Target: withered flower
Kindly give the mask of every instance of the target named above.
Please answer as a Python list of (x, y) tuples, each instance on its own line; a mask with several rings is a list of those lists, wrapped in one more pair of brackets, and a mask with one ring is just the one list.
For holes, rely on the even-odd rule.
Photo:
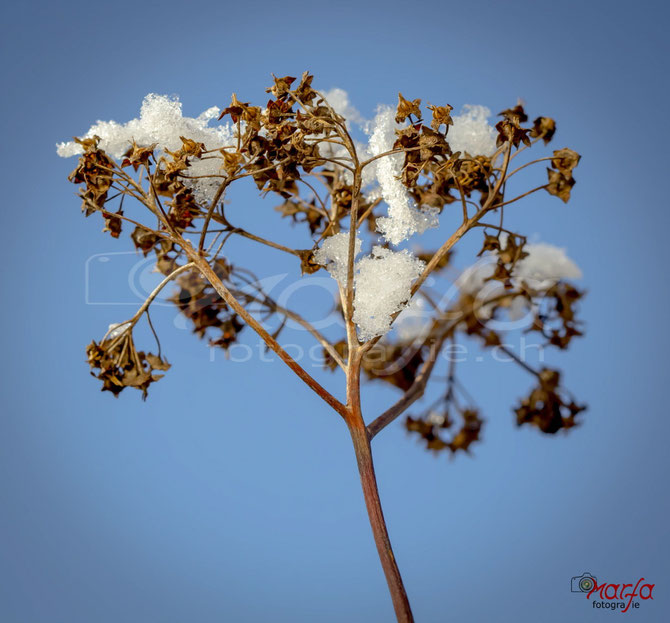
[(395, 119), (398, 124), (404, 121), (411, 115), (415, 116), (418, 120), (422, 117), (420, 107), (421, 99), (409, 100), (405, 99), (400, 92), (398, 95), (398, 105)]

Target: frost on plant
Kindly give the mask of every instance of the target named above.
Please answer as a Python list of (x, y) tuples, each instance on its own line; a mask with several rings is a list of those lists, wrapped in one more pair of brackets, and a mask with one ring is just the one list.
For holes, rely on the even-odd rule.
[(546, 289), (560, 280), (577, 279), (582, 278), (582, 272), (575, 262), (567, 256), (565, 249), (546, 243), (530, 243), (525, 246), (525, 251), (529, 254), (517, 263), (514, 274), (517, 279), (533, 284), (540, 289)]
[[(229, 145), (232, 140), (232, 130), (228, 124), (215, 126), (209, 125), (220, 115), (220, 109), (212, 106), (195, 118), (182, 116), (182, 103), (176, 98), (151, 93), (146, 96), (142, 103), (139, 117), (122, 124), (112, 121), (99, 121), (90, 127), (82, 138), (89, 139), (95, 136), (100, 137), (99, 148), (114, 158), (119, 159), (128, 151), (133, 143), (144, 147), (154, 145), (157, 153), (177, 152), (182, 146), (182, 137), (187, 137), (191, 140), (204, 145), (204, 150), (214, 150)], [(215, 176), (221, 172), (221, 158), (205, 156), (191, 160), (188, 177)], [(197, 199), (204, 201), (210, 201), (221, 182), (215, 177), (194, 180), (185, 179), (185, 184), (193, 189)], [(82, 154), (84, 150), (81, 144), (74, 141), (70, 141), (57, 144), (57, 153), (64, 158)]]
[[(314, 261), (318, 264), (325, 266), (333, 278), (337, 280), (340, 285), (346, 285), (347, 275), (347, 264), (349, 241), (349, 233), (338, 233), (326, 239), (320, 248), (314, 254)], [(362, 246), (362, 242), (358, 237), (355, 242), (355, 249), (354, 258), (360, 253)]]
[[(489, 243), (496, 247), (486, 251), (480, 260), (463, 271), (457, 280), (456, 285), (461, 293), (484, 300), (504, 291), (505, 286), (523, 293), (509, 297), (506, 310), (508, 318), (513, 321), (519, 320), (537, 311), (533, 297), (527, 293), (547, 293), (564, 281), (582, 278), (582, 273), (578, 266), (567, 255), (565, 249), (546, 243), (527, 243), (523, 245), (523, 251), (516, 253), (517, 247), (507, 234), (503, 233), (495, 243)], [(490, 319), (497, 308), (494, 303), (483, 303), (478, 312), (479, 319)], [(505, 266), (505, 255), (512, 261), (507, 273), (501, 272), (501, 266)], [(499, 281), (501, 273), (505, 276), (504, 282)], [(510, 254), (510, 249), (516, 250)]]
[(113, 323), (109, 325), (107, 338), (111, 340), (121, 335), (132, 325), (129, 321), (124, 323)]
[(344, 90), (340, 88), (334, 88), (324, 92), (325, 99), (331, 107), (349, 123), (358, 124), (362, 124), (365, 120), (359, 111), (351, 104), (348, 93)]
[[(390, 243), (396, 245), (401, 243), (415, 233), (423, 233), (426, 229), (438, 226), (437, 211), (431, 208), (418, 209), (400, 178), (403, 158), (402, 154), (395, 154), (378, 160), (376, 166), (376, 175), (380, 188), (382, 197), (388, 206), (388, 216), (377, 218), (377, 229)], [(374, 156), (392, 150), (396, 137), (397, 124), (394, 119), (395, 113), (390, 107), (381, 107), (375, 118), (369, 144), (369, 152)]]
[(487, 107), (476, 105), (465, 105), (461, 114), (452, 116), (453, 124), (450, 128), (448, 135), (448, 140), (452, 150), (475, 155), (491, 156), (496, 151), (496, 138), (497, 134), (495, 128), (487, 122), (492, 113)]
[[(578, 279), (582, 278), (582, 272), (575, 262), (568, 257), (565, 249), (546, 243), (528, 243), (523, 246), (524, 256), (516, 261), (511, 272), (512, 283), (519, 285), (524, 283), (540, 290), (545, 290), (561, 280)], [(499, 258), (499, 250), (495, 249), (487, 252), (481, 260), (464, 270), (457, 282), (460, 291), (471, 294), (476, 294), (494, 277), (496, 264)], [(501, 234), (500, 239), (500, 247), (506, 247), (508, 239), (507, 234)]]
[[(354, 262), (354, 309), (353, 320), (357, 326), (359, 339), (365, 341), (385, 334), (390, 329), (394, 314), (402, 310), (411, 297), (411, 285), (420, 274), (425, 264), (406, 250), (396, 252), (376, 245), (370, 254)], [(348, 233), (340, 233), (326, 239), (321, 247), (314, 255), (314, 260), (325, 267), (341, 286), (346, 286), (349, 237)], [(358, 237), (355, 242), (354, 258), (360, 253), (362, 242)]]
[(375, 245), (370, 255), (359, 260), (356, 265), (354, 312), (353, 319), (359, 329), (359, 340), (366, 341), (384, 334), (389, 331), (395, 313), (401, 311), (409, 300), (411, 295), (411, 286), (421, 273), (424, 263), (406, 250), (395, 251)]

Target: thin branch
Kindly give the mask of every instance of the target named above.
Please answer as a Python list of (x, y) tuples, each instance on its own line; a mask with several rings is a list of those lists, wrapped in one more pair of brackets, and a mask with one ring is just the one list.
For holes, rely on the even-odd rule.
[(496, 205), (491, 207), (490, 209), (494, 210), (510, 204), (515, 202), (531, 194), (543, 189), (547, 189), (548, 183), (535, 188), (520, 195), (512, 199)]
[(545, 157), (534, 160), (524, 164), (513, 170), (507, 177), (509, 179), (517, 173), (527, 167), (540, 162), (552, 160), (556, 157), (554, 156), (548, 156), (550, 157)]
[(202, 253), (204, 246), (205, 239), (207, 234), (210, 221), (218, 203), (228, 187), (235, 178), (230, 177), (225, 180), (219, 187), (212, 200), (204, 220), (198, 246), (198, 251)]
[(252, 282), (245, 280), (250, 286), (254, 287), (259, 294), (260, 298), (251, 295), (240, 291), (235, 292), (231, 291), (235, 295), (241, 296), (249, 300), (266, 306), (271, 310), (284, 316), (299, 324), (311, 334), (315, 338), (334, 360), (341, 369), (346, 372), (346, 365), (331, 343), (307, 320), (297, 313), (278, 304), (261, 290)]
[(382, 200), (381, 198), (377, 198), (372, 202), (360, 216), (358, 220), (357, 227), (360, 228), (363, 223), (374, 209)]
[[(131, 319), (121, 324), (124, 327), (122, 332), (114, 338), (110, 346), (110, 350), (124, 334), (135, 326), (141, 317), (149, 308), (155, 299), (165, 286), (181, 273), (194, 267), (194, 263), (188, 263), (175, 269), (160, 282), (149, 295)], [(104, 341), (113, 329), (111, 327), (105, 334), (101, 341)]]
[(271, 350), (277, 354), (282, 361), (307, 385), (328, 404), (344, 418), (348, 412), (347, 407), (340, 402), (326, 390), (293, 359), (283, 348), (239, 302), (232, 294), (204, 258), (197, 254), (196, 250), (189, 245), (183, 245), (184, 250), (191, 260), (223, 299), (242, 319), (248, 325), (259, 335)]
[(397, 402), (370, 423), (367, 427), (368, 435), (371, 439), (409, 408), (411, 405), (422, 397), (431, 374), (437, 361), (438, 356), (446, 338), (446, 335), (435, 340), (431, 346), (429, 354), (422, 366), (412, 385)]
[(82, 197), (86, 205), (98, 212), (109, 214), (114, 217), (130, 223), (142, 228), (154, 234), (160, 238), (170, 241), (170, 237), (166, 234), (156, 230), (154, 230), (147, 226), (124, 215), (113, 212), (99, 206), (86, 197)]
[(361, 169), (363, 169), (370, 164), (378, 159), (396, 154), (409, 152), (412, 151), (417, 151), (423, 148), (419, 147), (409, 147), (407, 148), (402, 148), (392, 149), (373, 156), (361, 163)]
[(527, 237), (522, 235), (500, 226), (500, 225), (489, 223), (479, 222), (475, 224), (476, 227), (489, 228), (495, 229), (501, 232), (503, 232), (520, 239), (525, 240)]
[(345, 126), (344, 130), (349, 146), (349, 152), (355, 167), (352, 189), (352, 202), (350, 212), (350, 218), (347, 261), (347, 275), (345, 295), (343, 302), (348, 344), (349, 358), (351, 358), (354, 349), (358, 347), (358, 341), (353, 321), (354, 305), (354, 274), (355, 250), (358, 231), (358, 215), (361, 197), (362, 171), (354, 143)]
[(275, 249), (295, 256), (300, 257), (300, 253), (296, 250), (258, 236), (240, 228), (234, 226), (232, 232), (259, 243)]
[(158, 351), (157, 355), (160, 359), (162, 353), (161, 344), (159, 338), (151, 320), (149, 309), (146, 309), (146, 315), (147, 321), (151, 330), (156, 341)]
[(511, 156), (511, 160), (515, 158), (520, 154), (531, 147), (540, 140), (543, 138), (539, 135), (538, 137), (532, 140), (531, 139), (530, 145), (524, 145), (523, 147), (519, 148), (515, 154)]
[(535, 376), (535, 377), (540, 378), (540, 373), (528, 364), (521, 359), (518, 355), (509, 349), (504, 345), (501, 344), (496, 347), (507, 355), (528, 372)]
[(463, 223), (465, 223), (469, 220), (465, 195), (458, 179), (456, 174), (454, 174), (453, 177), (455, 183), (459, 191), (460, 196), (462, 204), (463, 219)]

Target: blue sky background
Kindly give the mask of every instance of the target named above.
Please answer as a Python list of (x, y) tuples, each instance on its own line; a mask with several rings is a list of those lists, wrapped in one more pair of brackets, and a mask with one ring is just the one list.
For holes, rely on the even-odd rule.
[[(344, 87), (360, 111), (370, 116), (378, 103), (395, 103), (398, 91), (435, 103), (485, 104), (495, 112), (524, 99), (530, 112), (558, 119), (555, 147), (571, 146), (583, 155), (570, 205), (544, 195), (508, 211), (509, 224), (567, 249), (584, 270), (586, 338), (547, 362), (563, 367), (567, 385), (590, 406), (582, 427), (566, 437), (544, 437), (535, 431), (515, 428), (510, 406), (529, 389), (532, 380), (515, 366), (471, 357), (461, 372), (487, 419), (483, 443), (453, 461), (429, 456), (395, 423), (373, 442), (381, 494), (394, 546), (418, 622), (477, 621), (551, 622), (598, 620), (606, 615), (570, 591), (570, 578), (589, 570), (601, 581), (634, 583), (641, 576), (656, 584), (654, 600), (623, 616), (655, 623), (669, 616), (668, 529), (667, 288), (667, 10), (661, 2), (614, 3), (598, 2), (289, 3), (147, 2), (31, 2), (5, 7), (2, 37), (4, 215), (2, 336), (4, 409), (0, 421), (0, 619), (3, 623), (386, 622), (394, 618), (367, 521), (352, 451), (343, 425), (278, 362), (228, 363), (175, 323), (175, 310), (161, 307), (153, 314), (172, 368), (144, 403), (133, 393), (115, 400), (89, 377), (83, 347), (113, 323), (129, 317), (136, 299), (127, 282), (136, 257), (109, 254), (130, 249), (100, 233), (100, 220), (83, 218), (67, 176), (76, 162), (56, 158), (54, 144), (84, 131), (97, 119), (129, 120), (147, 92), (179, 94), (189, 115), (227, 103), (233, 90), (244, 100), (261, 101), (271, 73), (298, 75), (308, 68), (321, 88)], [(256, 232), (277, 236), (279, 221), (271, 206), (242, 191), (229, 213)], [(379, 412), (395, 398), (392, 390), (376, 387), (366, 393), (367, 413)], [(264, 255), (250, 259), (270, 273), (295, 273), (295, 265)], [(466, 265), (480, 239), (475, 233), (456, 259)], [(230, 254), (246, 261), (250, 247), (235, 242)], [(88, 262), (91, 277), (88, 303), (111, 301), (118, 304), (87, 305), (85, 271)], [(337, 392), (339, 378), (313, 372)], [(301, 232), (287, 229), (285, 241), (297, 244)]]

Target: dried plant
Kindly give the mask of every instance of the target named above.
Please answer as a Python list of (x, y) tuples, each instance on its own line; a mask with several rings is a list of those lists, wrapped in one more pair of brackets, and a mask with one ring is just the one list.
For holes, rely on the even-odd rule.
[[(125, 124), (99, 123), (83, 138), (59, 145), (60, 156), (79, 155), (79, 163), (68, 179), (79, 186), (84, 215), (99, 214), (113, 239), (128, 230), (138, 252), (153, 256), (164, 279), (132, 318), (116, 325), (86, 349), (92, 372), (113, 395), (133, 386), (146, 398), (148, 387), (170, 367), (163, 356), (135, 350), (133, 330), (162, 288), (174, 281), (178, 289), (171, 299), (199, 337), (208, 337), (210, 344), (227, 350), (243, 331), (255, 331), (270, 349), (345, 422), (351, 435), (372, 530), (398, 621), (414, 620), (382, 515), (371, 451), (372, 439), (424, 397), (443, 350), (463, 339), (476, 339), (483, 347), (500, 349), (535, 378), (535, 386), (515, 409), (518, 424), (534, 426), (547, 435), (576, 426), (583, 408), (561, 386), (558, 370), (533, 368), (507, 348), (491, 320), (526, 312), (534, 318), (528, 331), (536, 332), (545, 345), (565, 349), (582, 332), (574, 311), (582, 293), (566, 279), (579, 277), (579, 270), (560, 250), (545, 244), (528, 244), (525, 236), (504, 226), (505, 207), (542, 190), (568, 202), (580, 156), (567, 147), (534, 159), (526, 158), (531, 149), (551, 143), (557, 126), (551, 118), (537, 117), (531, 125), (521, 103), (502, 112), (494, 128), (482, 107), (471, 107), (453, 118), (451, 105), (421, 107), (421, 100), (400, 96), (396, 110), (382, 107), (368, 129), (368, 144), (352, 139), (352, 125), (343, 115), (351, 107), (338, 89), (327, 98), (312, 87), (313, 77), (306, 72), (301, 79), (275, 76), (264, 108), (233, 98), (225, 110), (211, 109), (196, 119), (183, 118), (177, 101), (154, 95), (146, 97), (141, 118)], [(295, 257), (296, 276), (327, 269), (339, 286), (338, 309), (346, 329), (340, 340), (329, 340), (298, 312), (282, 307), (264, 291), (255, 275), (223, 253), (232, 235)], [(437, 398), (405, 419), (405, 428), (435, 453), (469, 452), (485, 424), (473, 400), (457, 377), (455, 359), (450, 360), (445, 386), (436, 380)], [(263, 196), (277, 197), (279, 215), (305, 228), (306, 248), (294, 249), (231, 224), (223, 202), (231, 184), (250, 177)], [(324, 389), (278, 342), (287, 319), (299, 323), (322, 346), (328, 367), (343, 374), (347, 397), (343, 402)], [(484, 264), (476, 264), (457, 280), (460, 294), (442, 305), (440, 288), (451, 283), (451, 250), (462, 237), (476, 228), (482, 231)], [(461, 222), (436, 250), (413, 253), (393, 248), (414, 235), (436, 226), (447, 211)], [(365, 421), (361, 408), (361, 379), (393, 385), (402, 395), (385, 411)], [(507, 199), (506, 192), (517, 173), (538, 163), (547, 165), (547, 183)], [(272, 335), (252, 313), (252, 309), (283, 320)], [(389, 332), (400, 314), (403, 330)], [(125, 210), (130, 200), (138, 206), (131, 217)], [(423, 322), (410, 322), (418, 308)], [(428, 288), (429, 275), (441, 286)]]

